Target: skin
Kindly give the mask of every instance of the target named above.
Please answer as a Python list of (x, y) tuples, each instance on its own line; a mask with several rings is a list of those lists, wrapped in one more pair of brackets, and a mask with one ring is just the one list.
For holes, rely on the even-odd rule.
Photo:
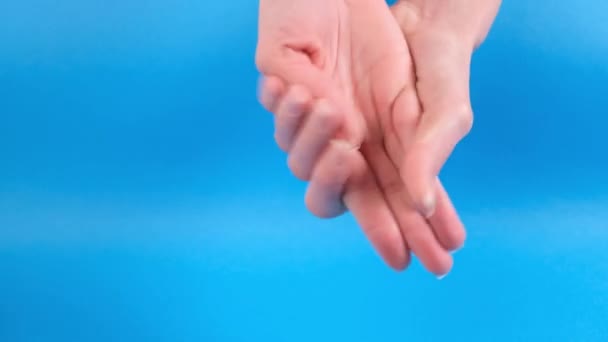
[(500, 7), (501, 0), (408, 0), (399, 2), (392, 7), (392, 11), (400, 25), (411, 50), (412, 58), (416, 67), (417, 91), (423, 110), (421, 119), (416, 130), (416, 135), (405, 161), (401, 166), (401, 175), (419, 211), (429, 215), (433, 213), (437, 200), (433, 190), (433, 185), (436, 177), (459, 141), (465, 137), (473, 126), (473, 113), (469, 93), (470, 65), (473, 52), (485, 39)]
[[(424, 58), (436, 50), (435, 45), (426, 43), (422, 32), (429, 8), (422, 12), (410, 3), (400, 2), (390, 10), (381, 0), (261, 0), (258, 49), (256, 55), (257, 66), (265, 77), (261, 86), (260, 100), (267, 109), (275, 114), (275, 138), (279, 147), (288, 153), (290, 170), (299, 178), (310, 182), (306, 197), (307, 206), (312, 213), (320, 217), (335, 217), (350, 209), (377, 251), (391, 267), (400, 270), (408, 266), (411, 251), (415, 253), (427, 269), (439, 276), (448, 274), (453, 262), (449, 252), (462, 246), (465, 236), (464, 228), (446, 192), (437, 178), (438, 170), (447, 157), (444, 151), (453, 147), (450, 143), (440, 142), (429, 143), (432, 139), (450, 134), (446, 142), (463, 136), (469, 128), (468, 116), (462, 115), (445, 119), (446, 115), (432, 106), (439, 97), (432, 89), (437, 80), (420, 72), (416, 58)], [(405, 42), (408, 37), (418, 42), (418, 54)], [(437, 66), (428, 63), (429, 67), (420, 70), (431, 70)], [(407, 185), (419, 182), (419, 187)]]

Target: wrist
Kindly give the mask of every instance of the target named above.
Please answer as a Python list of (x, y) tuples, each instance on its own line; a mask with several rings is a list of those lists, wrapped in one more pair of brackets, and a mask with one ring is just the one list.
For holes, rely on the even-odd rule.
[(500, 7), (501, 0), (399, 0), (394, 7), (394, 12), (403, 30), (406, 35), (429, 34), (445, 36), (460, 40), (474, 48), (481, 44), (485, 39), (492, 25)]

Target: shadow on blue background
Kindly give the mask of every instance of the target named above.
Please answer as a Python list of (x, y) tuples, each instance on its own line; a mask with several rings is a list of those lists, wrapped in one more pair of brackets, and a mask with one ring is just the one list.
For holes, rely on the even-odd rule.
[(379, 261), (350, 217), (321, 222), (306, 213), (302, 200), (305, 185), (294, 180), (286, 169), (284, 157), (273, 144), (271, 118), (255, 102), (257, 75), (253, 64), (257, 3), (242, 1), (8, 1), (0, 2), (0, 341), (398, 341), (606, 341), (608, 337), (608, 229), (607, 140), (608, 25), (604, 21), (608, 3), (597, 0), (558, 3), (550, 1), (506, 1), (491, 36), (474, 59), (472, 89), (477, 125), (448, 164), (443, 177), (468, 226), (467, 247), (457, 255), (453, 274), (439, 282), (415, 265), (405, 274), (392, 273)]

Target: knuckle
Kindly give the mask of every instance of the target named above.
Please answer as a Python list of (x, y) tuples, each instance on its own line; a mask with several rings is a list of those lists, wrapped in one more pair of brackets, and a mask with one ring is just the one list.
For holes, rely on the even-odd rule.
[(418, 102), (418, 98), (413, 88), (405, 88), (394, 103), (392, 116), (393, 124), (397, 130), (416, 127), (420, 117), (420, 107)]
[(474, 117), (473, 111), (469, 103), (460, 106), (455, 112), (455, 122), (457, 129), (461, 132), (463, 136), (468, 135), (472, 129), (473, 125)]
[(290, 88), (287, 97), (287, 103), (294, 109), (300, 109), (306, 105), (310, 99), (307, 92), (301, 86), (295, 85)]
[(303, 103), (294, 101), (289, 101), (286, 106), (284, 110), (279, 113), (280, 127), (287, 127), (294, 128), (298, 126), (303, 119), (306, 113), (302, 108), (304, 105)]
[(395, 115), (395, 117), (403, 116), (406, 122), (417, 119), (420, 113), (420, 106), (417, 93), (416, 92), (416, 87), (413, 85), (405, 85), (397, 97), (392, 104), (392, 108), (394, 112), (398, 113), (402, 113), (404, 115)]
[(258, 100), (267, 111), (272, 112), (276, 109), (275, 107), (277, 103), (280, 96), (280, 91), (276, 88), (269, 85), (266, 81), (261, 87), (260, 91), (258, 93)]
[(315, 114), (317, 117), (317, 121), (320, 128), (325, 131), (332, 131), (338, 128), (341, 123), (342, 119), (341, 115), (339, 113), (328, 108), (324, 109), (316, 112)]
[(276, 49), (273, 44), (269, 44), (269, 42), (265, 39), (259, 40), (257, 45), (254, 58), (257, 69), (263, 74), (273, 74), (276, 70), (277, 63), (278, 59), (278, 55)]
[(268, 55), (262, 47), (258, 47), (255, 54), (255, 64), (258, 70), (262, 73), (266, 73), (268, 70), (268, 62), (269, 60)]
[(272, 97), (277, 98), (280, 96), (283, 89), (283, 85), (280, 79), (279, 79), (275, 77), (265, 77), (262, 81), (261, 90), (266, 94)]
[(290, 154), (288, 158), (288, 165), (289, 169), (295, 177), (302, 181), (309, 181), (310, 179), (310, 172), (303, 167), (303, 164), (298, 157), (293, 154)]
[(401, 131), (405, 129), (410, 129), (417, 126), (418, 121), (419, 117), (417, 113), (413, 111), (406, 111), (393, 115), (393, 124), (397, 132)]

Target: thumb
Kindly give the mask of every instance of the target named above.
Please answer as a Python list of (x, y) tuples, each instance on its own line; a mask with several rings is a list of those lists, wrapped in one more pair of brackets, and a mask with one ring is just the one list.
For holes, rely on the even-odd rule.
[(470, 66), (472, 50), (457, 44), (428, 38), (421, 44), (411, 45), (418, 79), (417, 88), (419, 99), (422, 106), (422, 115), (415, 132), (413, 142), (406, 151), (401, 170), (401, 176), (416, 207), (427, 218), (433, 215), (436, 202), (436, 180), (441, 169), (457, 145), (469, 132), (472, 127), (473, 115), (469, 92)]

